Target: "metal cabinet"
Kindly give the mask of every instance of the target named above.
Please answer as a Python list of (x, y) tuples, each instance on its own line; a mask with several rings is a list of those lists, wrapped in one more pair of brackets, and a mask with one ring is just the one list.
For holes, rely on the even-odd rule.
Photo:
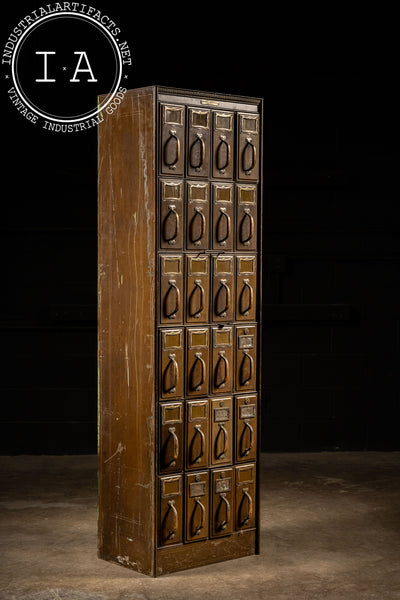
[(99, 128), (99, 423), (99, 557), (154, 576), (259, 552), (260, 529), (258, 491), (261, 329), (262, 99), (151, 86), (128, 91), (118, 110), (105, 117)]

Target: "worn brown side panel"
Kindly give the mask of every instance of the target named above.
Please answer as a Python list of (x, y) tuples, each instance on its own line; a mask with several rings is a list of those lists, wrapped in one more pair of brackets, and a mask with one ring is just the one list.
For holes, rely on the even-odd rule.
[(247, 556), (255, 553), (255, 530), (246, 532), (243, 532), (223, 538), (199, 542), (195, 542), (174, 547), (171, 553), (172, 548), (160, 548), (157, 552), (157, 576), (173, 572), (223, 561)]
[(99, 451), (99, 556), (145, 573), (154, 574), (155, 505), (155, 433), (154, 429), (155, 349), (155, 219), (155, 88), (144, 88), (139, 90), (128, 91), (122, 104), (112, 116), (104, 115), (105, 119), (99, 129), (98, 261), (99, 265), (98, 282)]

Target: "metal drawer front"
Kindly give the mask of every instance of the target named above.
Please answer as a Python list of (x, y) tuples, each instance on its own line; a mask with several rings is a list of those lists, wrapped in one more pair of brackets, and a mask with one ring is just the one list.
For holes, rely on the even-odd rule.
[(210, 156), (210, 126), (211, 115), (210, 110), (197, 108), (188, 108), (188, 128), (187, 151), (187, 173), (189, 177), (198, 177), (207, 178), (209, 174)]
[(194, 324), (203, 323), (207, 323), (209, 315), (209, 291), (210, 263), (209, 256), (205, 255), (187, 255), (186, 284), (186, 322)]
[(186, 406), (186, 470), (204, 468), (209, 467), (209, 401), (206, 399), (195, 401), (187, 401)]
[(236, 203), (237, 207), (236, 216), (236, 250), (243, 251), (249, 250), (254, 252), (257, 248), (257, 186), (248, 184), (240, 184), (236, 186)]
[(227, 398), (220, 398), (211, 400), (211, 464), (214, 466), (232, 463), (233, 451), (233, 418), (232, 397)]
[(160, 332), (160, 345), (161, 349), (160, 372), (159, 385), (161, 398), (165, 399), (178, 398), (182, 398), (184, 390), (184, 332), (182, 328), (176, 329), (165, 329)]
[(182, 180), (165, 180), (160, 181), (160, 247), (163, 249), (173, 249), (179, 250), (183, 248), (183, 229), (184, 225), (183, 212), (183, 202), (184, 186)]
[(228, 469), (216, 469), (211, 472), (211, 537), (220, 537), (230, 535), (233, 531), (235, 518), (234, 507), (234, 489), (235, 487), (234, 472), (232, 468)]
[(244, 326), (242, 327), (236, 327), (236, 374), (235, 383), (236, 391), (241, 392), (256, 391), (257, 372), (256, 370), (257, 362), (257, 334), (255, 326)]
[(235, 437), (236, 441), (236, 462), (241, 463), (256, 460), (257, 454), (257, 395), (251, 395), (249, 396), (238, 396), (235, 398), (236, 408), (236, 433)]
[(213, 178), (224, 179), (232, 179), (234, 167), (234, 146), (233, 142), (234, 136), (234, 114), (226, 111), (213, 111), (213, 134), (212, 138), (213, 144), (212, 152), (213, 156), (212, 163), (212, 174)]
[(159, 545), (163, 546), (182, 543), (183, 539), (183, 480), (182, 475), (175, 475), (177, 476), (163, 477), (160, 478), (160, 495), (159, 524), (158, 528), (159, 534)]
[(187, 221), (186, 244), (186, 248), (190, 250), (204, 250), (208, 248), (209, 242), (210, 206), (209, 208), (209, 183), (200, 182), (187, 182)]
[(164, 474), (179, 471), (183, 469), (183, 459), (184, 447), (183, 443), (184, 415), (184, 406), (182, 402), (175, 402), (173, 403), (161, 403), (159, 407), (159, 425), (160, 435), (159, 442), (160, 446), (159, 459), (159, 465), (160, 473)]
[(205, 539), (209, 537), (209, 473), (206, 471), (186, 475), (186, 517), (185, 542), (193, 542)]
[(233, 249), (234, 225), (234, 191), (233, 184), (213, 183), (212, 186), (212, 244), (214, 250), (228, 251)]
[(239, 180), (257, 181), (259, 176), (259, 116), (254, 114), (246, 113), (238, 113), (238, 133), (237, 140), (238, 144), (237, 157), (237, 176)]
[(211, 390), (213, 394), (226, 394), (233, 390), (234, 369), (233, 358), (233, 327), (212, 327), (212, 362), (211, 385)]
[(184, 175), (185, 155), (185, 106), (162, 104), (160, 107), (161, 133), (160, 146), (160, 157), (161, 173), (171, 175)]
[(160, 323), (165, 324), (181, 324), (183, 320), (183, 268), (184, 264), (182, 255), (160, 255)]
[(256, 519), (255, 517), (256, 513), (256, 499), (255, 494), (256, 472), (255, 464), (250, 464), (236, 467), (235, 514), (236, 514), (235, 525), (236, 530), (249, 529), (255, 527)]

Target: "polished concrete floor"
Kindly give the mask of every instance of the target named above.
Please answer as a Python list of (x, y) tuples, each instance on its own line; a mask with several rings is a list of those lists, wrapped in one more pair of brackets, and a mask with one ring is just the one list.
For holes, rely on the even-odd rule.
[(153, 579), (98, 559), (96, 550), (97, 488), (97, 460), (95, 456), (51, 457), (0, 457), (1, 482), (0, 495), (1, 524), (0, 541), (0, 600), (225, 600), (400, 600), (400, 453), (373, 453), (263, 454), (262, 459), (262, 555), (243, 558)]

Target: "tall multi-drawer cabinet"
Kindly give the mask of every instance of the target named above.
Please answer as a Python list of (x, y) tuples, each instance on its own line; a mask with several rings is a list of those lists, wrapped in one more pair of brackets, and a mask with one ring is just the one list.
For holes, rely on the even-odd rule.
[(104, 111), (98, 140), (98, 318), (99, 436), (99, 557), (153, 576), (259, 553), (259, 486), (261, 307), (262, 99), (153, 86), (127, 91), (117, 111)]

